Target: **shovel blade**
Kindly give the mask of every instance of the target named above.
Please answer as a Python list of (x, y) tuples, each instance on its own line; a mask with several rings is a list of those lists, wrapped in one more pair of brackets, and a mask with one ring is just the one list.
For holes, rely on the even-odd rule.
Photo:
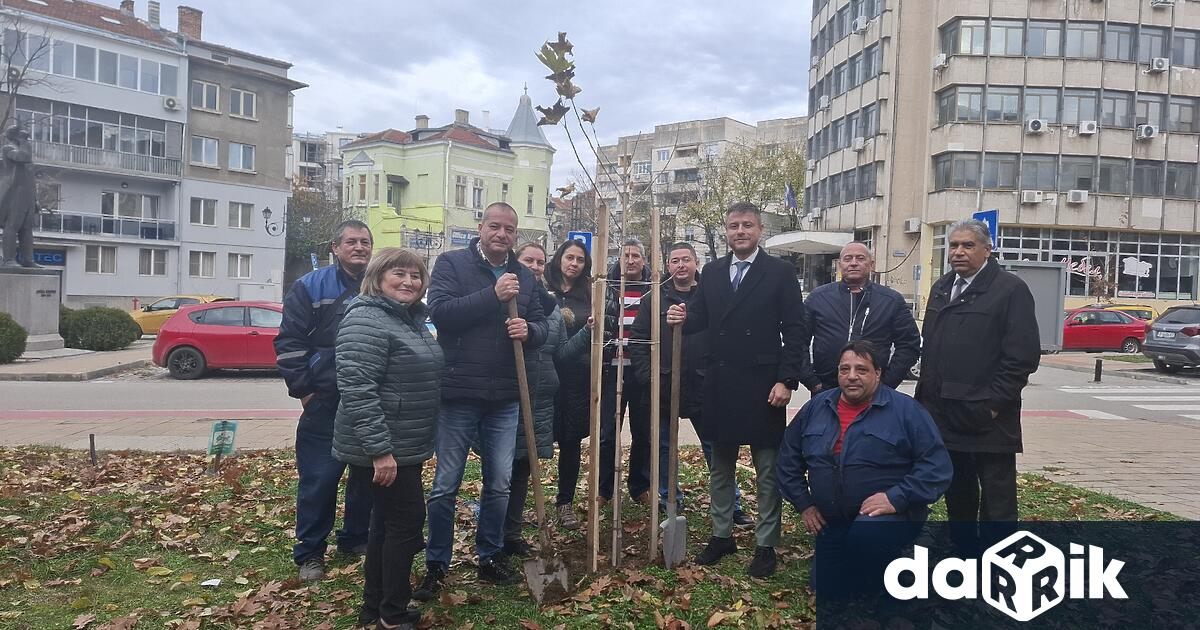
[(525, 561), (523, 566), (528, 587), (538, 605), (565, 600), (569, 593), (569, 584), (566, 566), (558, 556), (533, 556)]
[(664, 564), (668, 569), (681, 564), (686, 560), (687, 522), (684, 516), (675, 516), (664, 521), (659, 525), (663, 532), (662, 538)]

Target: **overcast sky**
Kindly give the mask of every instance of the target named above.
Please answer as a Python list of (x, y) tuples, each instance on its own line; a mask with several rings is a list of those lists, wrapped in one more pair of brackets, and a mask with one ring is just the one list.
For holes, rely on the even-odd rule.
[[(550, 105), (555, 99), (554, 89), (533, 52), (563, 29), (575, 46), (576, 82), (583, 90), (576, 101), (583, 107), (602, 107), (597, 126), (602, 144), (611, 144), (621, 135), (653, 130), (654, 124), (726, 116), (747, 122), (806, 114), (810, 0), (682, 0), (635, 3), (620, 2), (439, 0), (435, 2), (340, 0), (257, 0), (236, 3), (225, 0), (188, 0), (184, 3), (204, 11), (203, 39), (293, 63), (290, 76), (311, 86), (296, 93), (294, 118), (296, 131), (412, 129), (415, 114), (427, 114), (435, 126), (452, 121), (454, 108), (468, 109), (473, 123), (480, 126), (481, 111), (490, 110), (492, 128), (507, 128), (525, 83), (535, 104)], [(556, 149), (554, 180), (559, 183), (578, 169), (561, 129), (543, 127)], [(164, 26), (175, 28), (178, 1), (166, 1), (162, 10)], [(137, 0), (136, 15), (145, 18), (146, 1)]]

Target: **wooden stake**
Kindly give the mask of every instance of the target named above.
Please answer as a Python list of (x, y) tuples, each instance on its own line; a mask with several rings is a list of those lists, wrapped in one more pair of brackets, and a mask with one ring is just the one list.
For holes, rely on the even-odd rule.
[(599, 571), (599, 529), (600, 513), (599, 496), (600, 424), (603, 371), (605, 279), (609, 233), (608, 211), (604, 203), (599, 203), (595, 219), (597, 231), (592, 244), (593, 274), (591, 292), (591, 313), (593, 321), (590, 363), (591, 384), (589, 418), (589, 455), (587, 520), (588, 566), (591, 572)]
[(651, 213), (651, 230), (650, 257), (652, 282), (651, 286), (650, 377), (650, 476), (649, 544), (648, 562), (654, 563), (658, 553), (659, 493), (660, 477), (659, 473), (660, 459), (659, 445), (661, 437), (660, 419), (661, 391), (661, 294), (662, 272), (661, 229), (659, 212), (652, 208)]

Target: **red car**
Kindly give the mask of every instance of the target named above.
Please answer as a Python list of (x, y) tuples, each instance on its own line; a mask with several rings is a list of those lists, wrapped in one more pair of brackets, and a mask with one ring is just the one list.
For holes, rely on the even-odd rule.
[(156, 365), (168, 368), (172, 377), (179, 379), (196, 379), (211, 369), (234, 368), (276, 368), (274, 344), (282, 319), (282, 303), (228, 301), (184, 307), (161, 326), (153, 347), (153, 360)]
[(1145, 338), (1147, 325), (1145, 321), (1134, 318), (1120, 311), (1091, 308), (1082, 308), (1070, 312), (1065, 319), (1063, 334), (1063, 349), (1087, 350), (1091, 351), (1118, 350), (1127, 353), (1138, 353)]

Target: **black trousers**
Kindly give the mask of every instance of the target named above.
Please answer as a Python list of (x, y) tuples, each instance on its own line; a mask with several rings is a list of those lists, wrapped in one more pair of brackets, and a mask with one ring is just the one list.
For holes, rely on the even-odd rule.
[(616, 405), (616, 388), (615, 368), (611, 366), (605, 369), (605, 380), (601, 403), (600, 470), (599, 495), (610, 500), (613, 495), (615, 456), (614, 449), (616, 433), (620, 428), (616, 420), (628, 410), (631, 434), (630, 455), (627, 472), (627, 480), (630, 496), (635, 497), (650, 489), (649, 463), (650, 459), (650, 438), (649, 405), (642, 400), (650, 398), (648, 388), (638, 383), (631, 366), (626, 366), (624, 373), (624, 382), (620, 411)]
[[(567, 439), (559, 442), (558, 471), (558, 491), (556, 499), (556, 506), (573, 504), (581, 466), (581, 440)], [(515, 488), (516, 469), (514, 465), (514, 488)]]
[(513, 459), (508, 503), (503, 528), (503, 542), (510, 542), (521, 540), (524, 521), (524, 509), (530, 486), (530, 462), (528, 458)]
[[(409, 620), (408, 607), (411, 597), (411, 566), (414, 558), (424, 547), (423, 530), (426, 518), (425, 498), (421, 478), (422, 465), (399, 466), (395, 481), (387, 487), (371, 483), (374, 502), (364, 565), (365, 579), (362, 611), (365, 618), (380, 618), (390, 625)], [(374, 474), (373, 468), (357, 467), (359, 473), (369, 478)]]
[(949, 451), (954, 470), (951, 484), (945, 495), (948, 519), (951, 523), (951, 535), (960, 552), (970, 556), (977, 555), (978, 551), (1013, 531), (1018, 517), (1015, 454)]

